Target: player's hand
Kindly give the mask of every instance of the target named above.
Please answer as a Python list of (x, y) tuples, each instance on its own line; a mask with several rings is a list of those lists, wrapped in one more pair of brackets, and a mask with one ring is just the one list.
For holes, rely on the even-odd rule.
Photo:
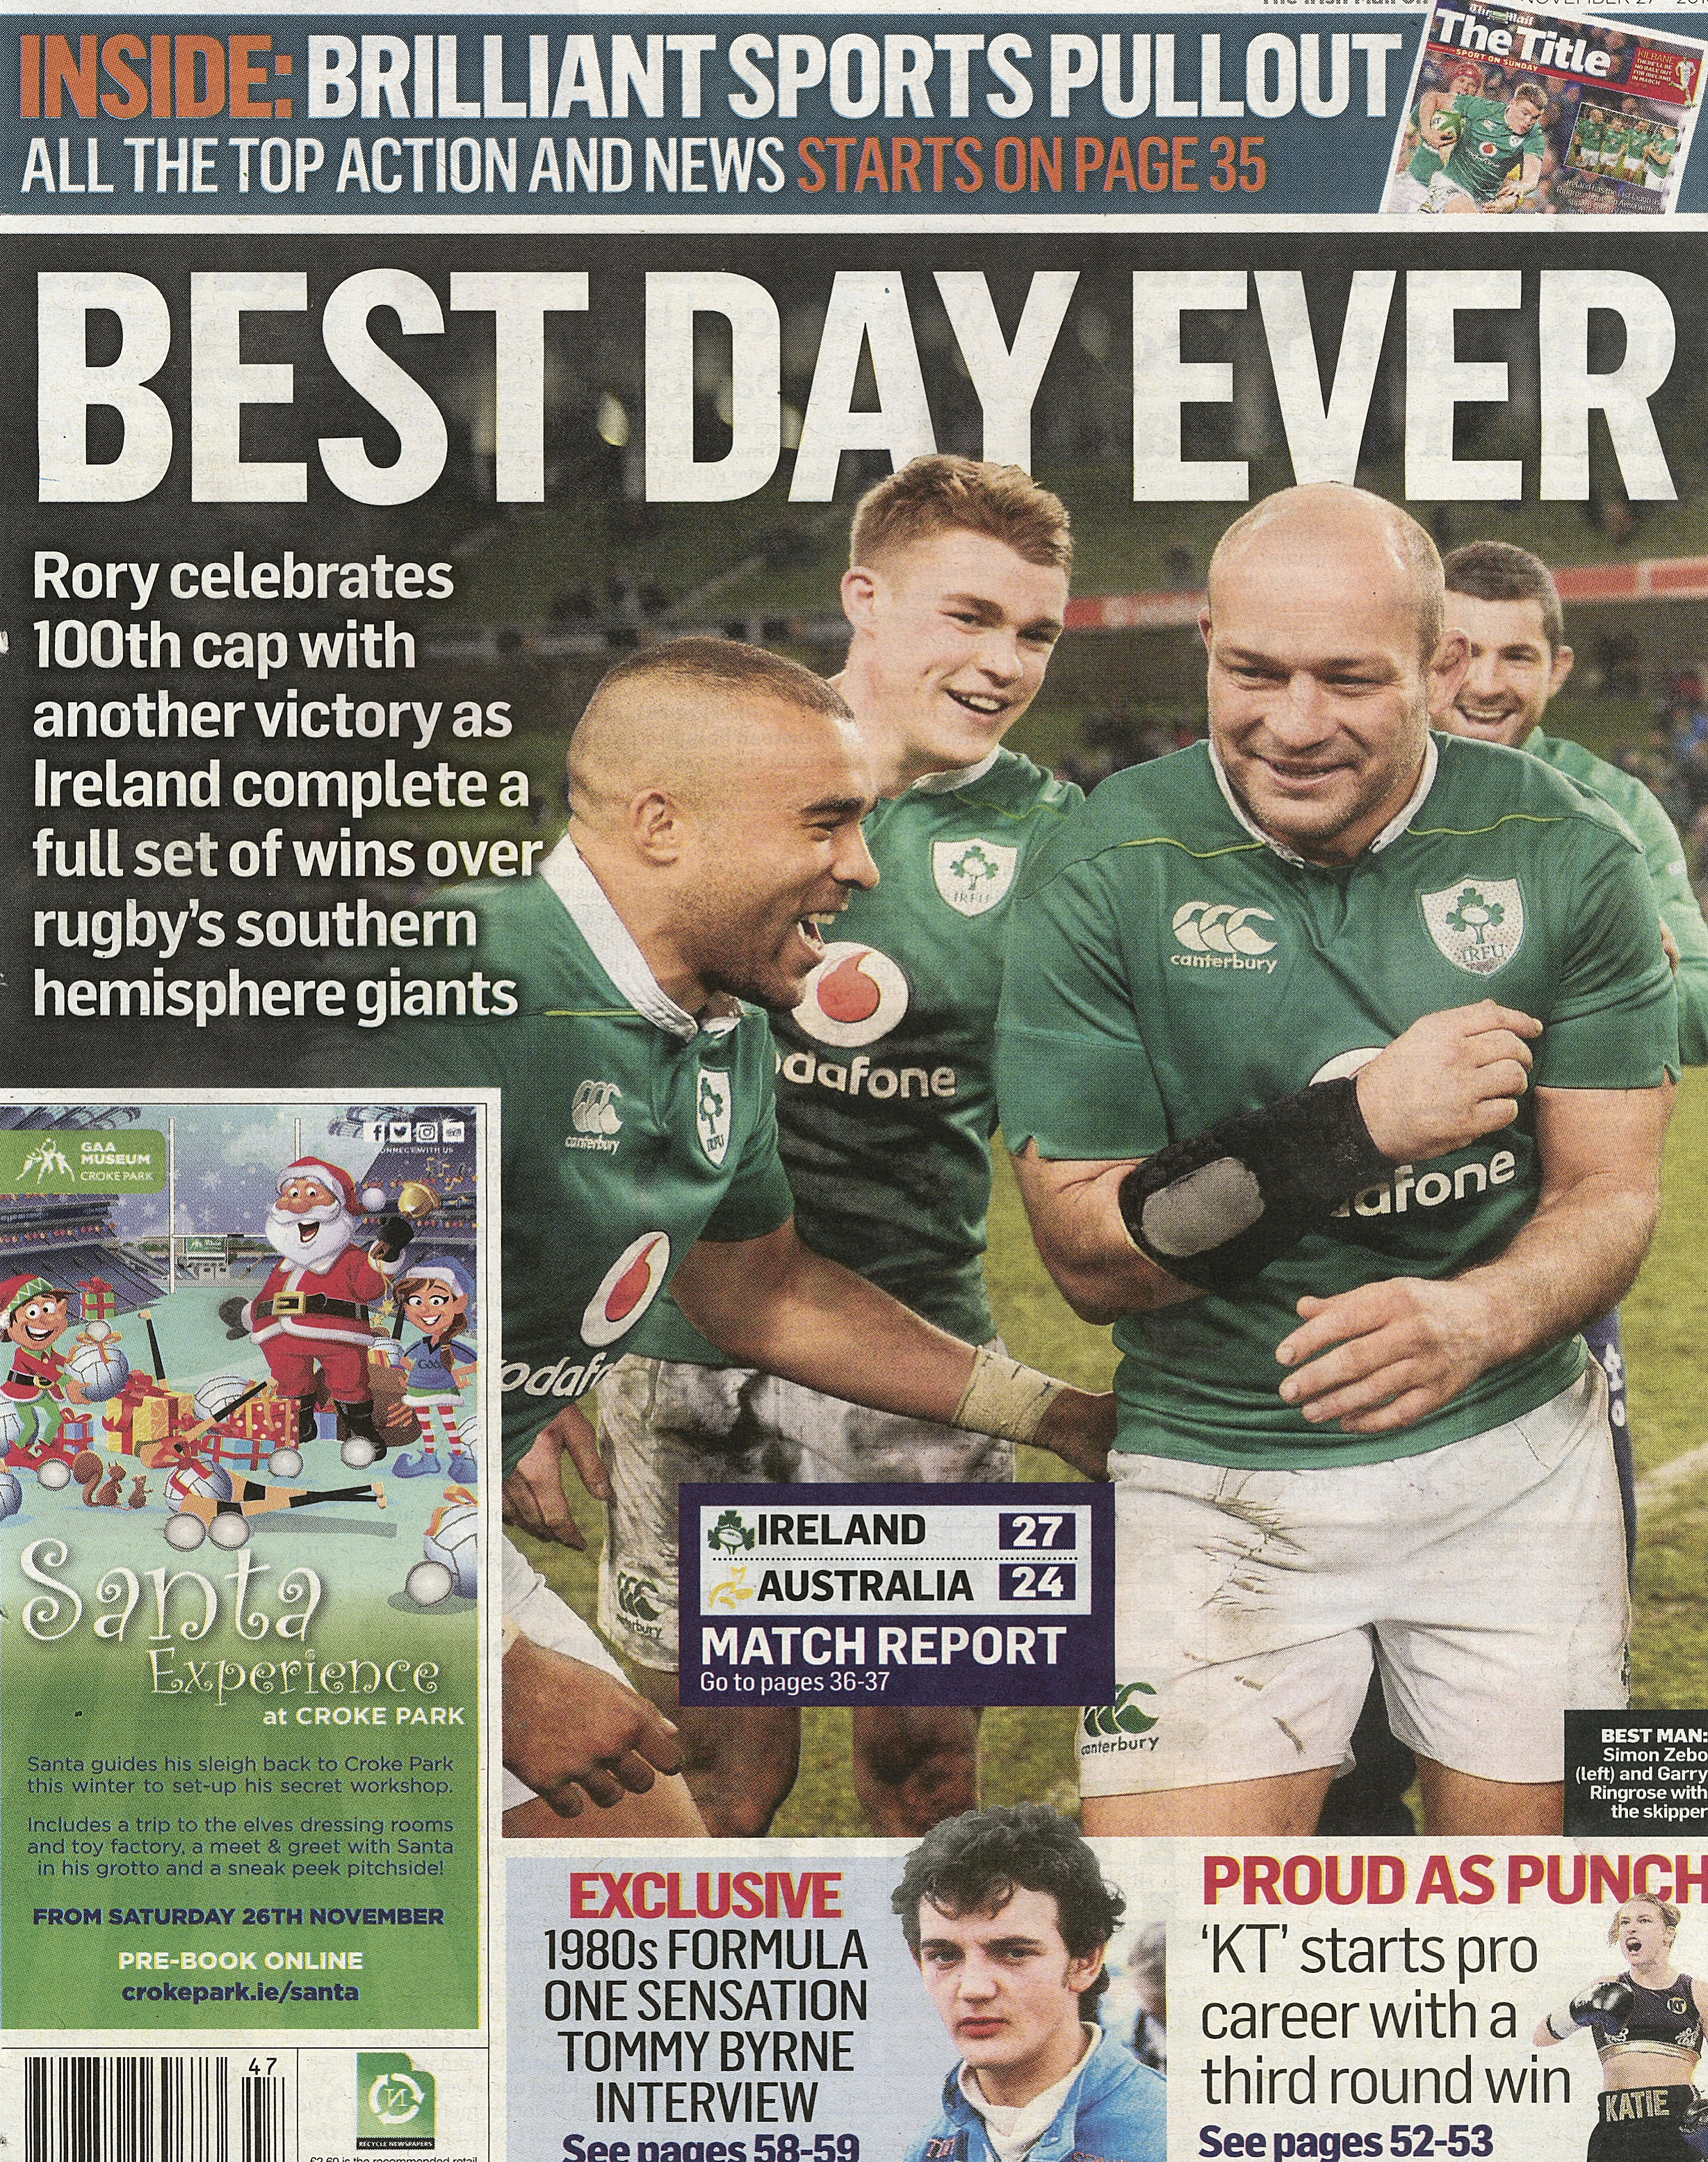
[(1665, 922), (1662, 922), (1660, 927), (1661, 939), (1664, 953), (1673, 972), (1676, 974), (1681, 964), (1681, 953), (1675, 939)]
[(585, 1550), (587, 1542), (570, 1508), (562, 1486), (561, 1457), (567, 1454), (588, 1491), (598, 1500), (609, 1501), (611, 1489), (593, 1429), (585, 1416), (572, 1404), (567, 1406), (538, 1434), (525, 1455), (504, 1480), (501, 1495), (503, 1520), (535, 1535), (577, 1550)]
[(1491, 1365), (1496, 1355), (1486, 1333), (1486, 1298), (1451, 1280), (1403, 1278), (1375, 1282), (1326, 1299), (1307, 1296), (1297, 1303), (1303, 1325), (1281, 1341), (1276, 1355), (1282, 1366), (1294, 1369), (1280, 1385), (1281, 1397), (1314, 1425), (1335, 1420), (1347, 1434), (1381, 1433), (1407, 1428), (1450, 1401)]
[(645, 1794), (659, 1773), (675, 1773), (682, 1763), (675, 1726), (644, 1697), (594, 1667), (520, 1637), (503, 1658), (503, 1759), (506, 1768), (564, 1817), (578, 1815), (587, 1798), (601, 1808), (612, 1807), (627, 1793)]
[(1094, 1394), (1068, 1386), (1051, 1402), (1032, 1439), (1036, 1445), (1052, 1451), (1071, 1467), (1097, 1480), (1107, 1480), (1109, 1452), (1115, 1434), (1117, 1402), (1112, 1393)]
[(1359, 1072), (1355, 1080), (1359, 1108), (1375, 1145), (1394, 1162), (1423, 1161), (1450, 1152), (1508, 1126), (1516, 1120), (1533, 1063), (1529, 1043), (1543, 1032), (1541, 1021), (1486, 999), (1475, 1005), (1423, 1016)]

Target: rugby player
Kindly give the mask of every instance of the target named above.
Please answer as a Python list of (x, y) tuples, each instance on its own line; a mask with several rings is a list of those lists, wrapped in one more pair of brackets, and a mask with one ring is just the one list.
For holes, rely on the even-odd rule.
[(1627, 159), (1632, 138), (1633, 115), (1628, 107), (1609, 111), (1603, 132), (1602, 149), (1602, 170), (1605, 176), (1617, 182), (1625, 180)]
[(1668, 183), (1672, 166), (1679, 148), (1679, 138), (1676, 125), (1657, 122), (1653, 126), (1645, 149), (1643, 180), (1646, 186), (1663, 191)]
[[(948, 1426), (1036, 1440), (1095, 1472), (1113, 1421), (1109, 1405), (949, 1336), (801, 1241), (776, 1142), (771, 1042), (762, 1016), (741, 1002), (791, 1008), (825, 952), (817, 922), (876, 879), (859, 828), (874, 800), (864, 746), (837, 692), (791, 661), (721, 640), (689, 640), (648, 650), (618, 665), (597, 688), (569, 745), (570, 831), (532, 880), (463, 890), (478, 913), (487, 967), (511, 981), (514, 1010), (503, 1022), (439, 1021), (409, 1052), (470, 1082), (504, 1086), (504, 1453), (506, 1515), (567, 1537), (560, 1454), (586, 1427), (573, 1400), (591, 1388), (669, 1285), (709, 1340), (745, 1363)], [(511, 1836), (556, 1832), (582, 1789), (604, 1805), (671, 1752), (668, 1722), (624, 1685), (598, 1641), (507, 1542), (504, 1554), (505, 1830)], [(600, 1830), (692, 1833), (702, 1825), (684, 1789), (674, 1785), (609, 1813)], [(595, 1730), (603, 1743), (590, 1769), (582, 1734)], [(630, 1737), (614, 1756), (611, 1728)]]
[[(1420, 208), (1435, 213), (1505, 212), (1518, 209), (1532, 196), (1539, 180), (1546, 144), (1542, 126), (1548, 106), (1548, 94), (1538, 81), (1525, 79), (1514, 85), (1506, 102), (1449, 92), (1430, 92), (1421, 102), (1420, 123), (1423, 140), (1444, 155), (1444, 163), (1430, 184)], [(1449, 124), (1449, 114), (1460, 121), (1456, 133)]]
[(1482, 89), (1484, 78), (1481, 65), (1467, 60), (1455, 67), (1450, 79), (1447, 98), (1437, 105), (1434, 112), (1435, 141), (1423, 139), (1422, 101), (1413, 108), (1405, 137), (1409, 154), (1391, 185), (1387, 208), (1392, 212), (1409, 212), (1423, 209), (1430, 184), (1444, 166), (1451, 147), (1465, 123), (1453, 103), (1459, 97), (1476, 97)]
[(1603, 144), (1607, 117), (1606, 109), (1586, 97), (1580, 104), (1567, 161), (1584, 172), (1599, 175), (1601, 170)]
[(1028, 2154), (1110, 2157), (1113, 2162), (1165, 2162), (1166, 2102), (1163, 2080), (1095, 2025), (1095, 1999), (1107, 1987), (1105, 1955), (1126, 1903), (1103, 1878), (1095, 1856), (1070, 1820), (1037, 1804), (964, 1815), (938, 1825), (907, 1859), (891, 1900), (928, 1993), (961, 2057), (944, 2083), (942, 2115), (908, 2148), (907, 2162), (1021, 2162)]
[[(1573, 665), (1558, 590), (1544, 563), (1527, 550), (1501, 541), (1477, 540), (1453, 550), (1444, 561), (1446, 626), (1468, 641), (1469, 665), (1455, 698), (1439, 721), (1445, 730), (1539, 757), (1618, 812), (1641, 842), (1678, 996), (1681, 1063), (1708, 1063), (1708, 930), (1692, 890), (1679, 838), (1658, 801), (1642, 782), (1568, 739), (1546, 735), (1541, 727), (1550, 700), (1566, 682)], [(1400, 1800), (1413, 1776), (1409, 1757), (1382, 1729), (1381, 1689), (1376, 1684), (1355, 1740), (1356, 1769), (1348, 1780), (1336, 1782), (1320, 1830), (1344, 1833), (1390, 1826), (1405, 1811)], [(1608, 1380), (1610, 1420), (1624, 1518), (1627, 1570), (1634, 1562), (1637, 1531), (1633, 1449), (1617, 1308), (1584, 1326), (1582, 1334)]]
[(1681, 1915), (1677, 1905), (1653, 1895), (1639, 1895), (1622, 1903), (1607, 1931), (1608, 1942), (1619, 1947), (1628, 1964), (1622, 1971), (1603, 1975), (1539, 2024), (1532, 2039), (1535, 2047), (1550, 2047), (1583, 2030), (1591, 2036), (1601, 2061), (1602, 2085), (1598, 2123), (1590, 2137), (1587, 2162), (1693, 2162), (1708, 2150), (1708, 2102), (1696, 2093), (1693, 2082), (1708, 2017), (1708, 1985), (1677, 1969), (1672, 1955)]
[[(842, 598), (853, 635), (838, 688), (851, 706), (882, 800), (864, 830), (882, 884), (857, 888), (792, 1012), (773, 1011), (781, 1152), (807, 1244), (864, 1275), (942, 1329), (973, 1345), (995, 1338), (983, 1272), (995, 1110), (991, 1051), (1013, 880), (1031, 849), (1081, 797), (1000, 744), (1037, 695), (1063, 620), (1072, 553), (1067, 513), (1021, 469), (936, 455), (916, 460), (871, 489), (856, 509)], [(599, 1623), (682, 1731), (688, 1779), (712, 1831), (761, 1834), (794, 1784), (801, 1719), (794, 1704), (681, 1709), (676, 1690), (676, 1488), (682, 1480), (988, 1480), (1013, 1477), (1012, 1443), (876, 1413), (733, 1366), (666, 1304), (648, 1327), (655, 1359), (630, 1358), (599, 1388), (603, 1465), (577, 1432), (583, 1479), (612, 1505), (600, 1582)], [(860, 1706), (853, 1710), (855, 1792), (875, 1833), (910, 1837), (977, 1803), (977, 1714), (962, 1708)]]
[[(1641, 842), (1678, 996), (1680, 1062), (1690, 1066), (1708, 1063), (1708, 927), (1692, 887), (1679, 836), (1656, 796), (1637, 779), (1571, 741), (1543, 733), (1547, 705), (1569, 677), (1573, 664), (1558, 590), (1546, 566), (1531, 552), (1510, 544), (1484, 540), (1455, 549), (1444, 560), (1447, 626), (1466, 637), (1470, 656), (1467, 673), (1441, 724), (1455, 734), (1527, 752), (1544, 760), (1618, 812)], [(1628, 1545), (1634, 1545), (1633, 1471), (1617, 1309), (1586, 1328), (1585, 1339), (1609, 1377), (1615, 1445), (1627, 1506)]]
[(1481, 1835), (1559, 1829), (1563, 1709), (1623, 1705), (1627, 1595), (1602, 1381), (1575, 1334), (1629, 1286), (1652, 1234), (1676, 1058), (1675, 1002), (1642, 854), (1627, 828), (1541, 762), (1429, 731), (1460, 689), (1466, 642), (1442, 630), (1441, 567), (1426, 534), (1395, 507), (1355, 489), (1308, 486), (1271, 497), (1230, 529), (1212, 561), (1206, 612), (1210, 744), (1112, 778), (1036, 862), (1019, 909), (997, 1042), (1002, 1117), (1044, 1261), (1084, 1316), (1117, 1322), (1117, 1681), (1148, 1731), (1089, 1721), (1080, 1763), (1088, 1831), (1308, 1832), (1379, 1662), (1397, 1734), (1415, 1752), (1431, 1829)]

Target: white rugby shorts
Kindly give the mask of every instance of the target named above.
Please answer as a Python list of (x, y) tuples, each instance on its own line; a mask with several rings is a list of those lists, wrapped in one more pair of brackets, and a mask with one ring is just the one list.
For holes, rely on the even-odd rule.
[(1119, 1452), (1112, 1458), (1117, 1522), (1116, 1704), (1087, 1710), (1079, 1737), (1081, 1793), (1120, 1794), (1249, 1780), (1350, 1764), (1349, 1742), (1376, 1662), (1395, 1734), (1418, 1753), (1473, 1777), (1523, 1784), (1562, 1778), (1564, 1710), (1623, 1708), (1629, 1613), (1621, 1511), (1601, 1371), (1592, 1360), (1580, 1381), (1522, 1418), (1433, 1451), (1388, 1462), (1309, 1470), (1240, 1470)]
[(1472, 192), (1456, 180), (1449, 178), (1444, 166), (1434, 175), (1428, 187), (1421, 208), (1429, 212), (1442, 213), (1446, 212), (1449, 204), (1460, 201), (1470, 202), (1480, 210), (1481, 206)]
[(677, 1665), (677, 1487), (682, 1483), (936, 1483), (1012, 1480), (1016, 1451), (1007, 1440), (856, 1406), (768, 1374), (629, 1356), (598, 1384), (601, 1448), (614, 1488), (599, 1574), (598, 1625), (629, 1658), (643, 1665), (670, 1672)]

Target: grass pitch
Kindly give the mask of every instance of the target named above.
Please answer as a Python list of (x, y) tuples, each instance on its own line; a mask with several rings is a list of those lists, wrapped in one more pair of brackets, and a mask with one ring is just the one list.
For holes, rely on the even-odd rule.
[[(1703, 1225), (1708, 1219), (1708, 1072), (1687, 1073), (1669, 1140), (1663, 1219), (1643, 1273), (1622, 1308), (1639, 1479), (1675, 1467), (1686, 1474), (1641, 1512), (1633, 1643), (1633, 1702), (1655, 1709), (1708, 1705), (1708, 1605), (1702, 1594), (1708, 1556), (1708, 1394), (1702, 1387), (1700, 1345)], [(1006, 1157), (999, 1147), (990, 1228), (990, 1277), (999, 1324), (1014, 1355), (1093, 1389), (1108, 1386), (1116, 1361), (1108, 1332), (1079, 1323), (1048, 1281), (1036, 1254)], [(1073, 1711), (1066, 1709), (987, 1712), (981, 1742), (984, 1799), (992, 1803), (1042, 1799), (1065, 1810), (1074, 1806)], [(801, 1776), (774, 1829), (783, 1836), (859, 1836), (867, 1831), (853, 1796), (847, 1711), (804, 1711)], [(590, 1544), (585, 1557), (520, 1539), (559, 1590), (587, 1615), (593, 1612), (596, 1555), (603, 1529), (601, 1507), (578, 1490), (571, 1498)], [(1063, 1468), (1045, 1453), (1022, 1450), (1021, 1477), (1050, 1478)], [(1697, 1451), (1700, 1467), (1684, 1465)]]

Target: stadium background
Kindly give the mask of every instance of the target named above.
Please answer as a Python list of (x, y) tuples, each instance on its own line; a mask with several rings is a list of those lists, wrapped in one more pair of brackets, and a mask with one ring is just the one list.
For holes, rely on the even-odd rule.
[[(547, 358), (546, 501), (493, 502), (491, 319), (449, 316), (442, 339), (376, 336), (431, 392), (451, 422), (452, 461), (431, 495), (400, 510), (367, 509), (331, 494), (316, 468), (310, 505), (196, 505), (186, 529), (184, 435), (166, 483), (144, 504), (79, 509), (76, 550), (118, 556), (388, 553), (456, 562), (457, 600), (417, 623), (423, 695), (509, 701), (518, 731), (482, 754), (492, 768), (527, 766), (541, 833), (561, 823), (561, 732), (609, 660), (643, 640), (698, 629), (756, 639), (828, 673), (841, 664), (837, 585), (851, 503), (891, 462), (883, 451), (845, 454), (833, 504), (790, 504), (786, 481), (834, 271), (896, 268), (905, 280), (939, 448), (981, 452), (980, 410), (930, 278), (934, 269), (983, 269), (1009, 337), (1035, 268), (1075, 268), (1080, 280), (1034, 409), (1032, 466), (1068, 503), (1076, 530), (1075, 613), (1037, 708), (1010, 740), (1085, 779), (1202, 732), (1202, 660), (1192, 622), (1210, 546), (1238, 505), (1131, 502), (1131, 274), (1138, 268), (1304, 268), (1321, 371), (1332, 372), (1352, 268), (1524, 269), (1524, 306), (1460, 318), (1460, 356), (1508, 363), (1509, 402), (1460, 410), (1456, 455), (1525, 462), (1521, 500), (1414, 505), (1444, 547), (1485, 534), (1522, 542), (1566, 576), (1578, 671), (1550, 713), (1551, 728), (1637, 763), (1686, 829), (1708, 797), (1708, 385), (1700, 366), (1708, 300), (1693, 253), (1663, 232), (1573, 230), (1570, 245), (1503, 223), (1495, 238), (1449, 243), (1431, 234), (1252, 235), (932, 235), (646, 238), (483, 238), (481, 267), (588, 268), (589, 312), (553, 319)], [(1708, 1084), (1690, 1074), (1671, 1135), (1663, 1230), (1625, 1315), (1644, 1495), (1633, 1695), (1652, 1706), (1708, 1702), (1708, 1637), (1700, 1589), (1708, 1549), (1708, 1428), (1697, 1350), (1701, 1212), (1708, 1200)], [(768, 285), (782, 313), (785, 452), (770, 487), (734, 504), (672, 506), (644, 500), (644, 272), (652, 269), (729, 269)], [(1679, 500), (1632, 504), (1597, 420), (1586, 502), (1537, 501), (1536, 272), (1566, 260), (1574, 269), (1638, 269), (1666, 291), (1678, 327), (1678, 359), (1653, 407)], [(1256, 306), (1187, 319), (1186, 358), (1234, 363), (1232, 403), (1186, 409), (1184, 455), (1248, 459), (1254, 498), (1293, 478)], [(1002, 1329), (1020, 1355), (1093, 1385), (1111, 1371), (1106, 1334), (1076, 1324), (1044, 1279), (1000, 1160), (990, 1267)], [(245, 358), (295, 361), (295, 408), (252, 407), (243, 422), (245, 457), (311, 457), (314, 435), (367, 431), (376, 458), (388, 432), (328, 368), (302, 318), (255, 316), (245, 328)], [(1072, 1801), (1071, 1714), (992, 1714), (985, 1741), (986, 1795)], [(802, 1781), (778, 1830), (856, 1833), (843, 1715), (810, 1714)], [(188, 1037), (149, 1047), (162, 1078), (181, 1062), (203, 1078), (283, 1078), (327, 1047), (264, 1026), (238, 1046)], [(30, 388), (34, 268), (138, 267), (134, 253), (80, 236), (18, 248), (0, 347), (15, 383)], [(467, 242), (316, 238), (309, 267), (311, 311), (341, 277), (382, 260), (415, 269), (436, 284), (472, 258)], [(1402, 277), (1361, 449), (1360, 482), (1401, 498), (1405, 419)], [(19, 396), (8, 420), (11, 591), (28, 592), (28, 547), (63, 544), (70, 522), (20, 499), (35, 464), (29, 397)], [(89, 1088), (127, 1044), (36, 1022), (13, 1033), (18, 1078)], [(191, 268), (279, 269), (299, 243), (268, 238), (149, 242), (145, 269), (177, 304)], [(729, 445), (729, 352), (707, 318), (695, 360), (697, 456), (713, 459)], [(13, 927), (26, 897), (24, 787), (8, 812)], [(591, 1608), (592, 1561), (553, 1551), (539, 1558), (578, 1605)], [(1617, 319), (1596, 317), (1591, 365), (1618, 364)], [(156, 387), (180, 402), (188, 374), (181, 337)], [(14, 640), (6, 677), (16, 701), (40, 695)], [(359, 1087), (361, 1046), (342, 1040), (339, 1070)], [(6, 753), (22, 783), (27, 723)], [(875, 402), (870, 356), (854, 404)], [(304, 764), (327, 764), (326, 746), (301, 746)]]

